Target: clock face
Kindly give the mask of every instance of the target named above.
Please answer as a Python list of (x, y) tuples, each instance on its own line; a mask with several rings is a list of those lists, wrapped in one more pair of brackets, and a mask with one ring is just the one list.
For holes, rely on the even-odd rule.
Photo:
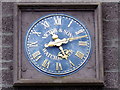
[(46, 73), (47, 75), (56, 76), (63, 76), (68, 75), (77, 71), (84, 66), (88, 59), (90, 54), (91, 48), (91, 39), (87, 29), (86, 28), (80, 21), (70, 16), (63, 14), (52, 14), (43, 17), (39, 19), (34, 23), (32, 25), (27, 32), (26, 36), (25, 37), (25, 52), (27, 57), (29, 61), (38, 71)]

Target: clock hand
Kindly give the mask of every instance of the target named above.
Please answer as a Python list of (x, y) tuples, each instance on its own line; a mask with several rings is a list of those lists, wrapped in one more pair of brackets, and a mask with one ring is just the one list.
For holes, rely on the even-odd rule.
[(51, 47), (55, 46), (55, 42), (48, 42), (50, 43), (43, 45), (46, 47)]
[[(80, 37), (68, 38), (67, 39), (65, 38), (61, 40), (61, 44), (60, 45), (62, 45), (64, 43), (65, 44), (65, 43), (68, 43), (68, 41), (73, 41), (73, 40), (80, 39), (80, 38), (87, 37), (87, 35), (81, 36)], [(65, 53), (63, 49), (62, 46), (59, 47), (60, 50), (60, 49), (63, 55), (61, 55), (62, 58), (67, 60), (68, 59), (68, 55), (66, 54)], [(62, 43), (62, 42), (64, 42)], [(59, 42), (60, 43), (60, 42)]]
[[(54, 41), (55, 42), (50, 41), (52, 42), (48, 42), (50, 43), (43, 45), (46, 47), (58, 46), (60, 46), (56, 44), (58, 43)], [(51, 33), (53, 41), (54, 40), (59, 39), (58, 36), (59, 35), (57, 35), (52, 32)]]
[(54, 40), (59, 39), (58, 37), (59, 36), (53, 33), (51, 33), (53, 41)]
[(48, 42), (50, 43), (43, 45), (46, 47), (61, 46), (63, 43), (66, 43), (66, 39), (62, 39), (61, 41), (58, 37), (59, 36), (53, 33), (51, 33), (52, 37), (52, 39), (55, 41)]
[(65, 44), (69, 41), (68, 40), (64, 38), (65, 39), (61, 39), (63, 40), (58, 39), (53, 42), (49, 42), (49, 43), (44, 45), (45, 47), (49, 47), (58, 46), (62, 46), (60, 45)]
[(64, 43), (67, 43), (65, 41), (67, 40), (65, 39), (60, 40), (58, 37), (59, 36), (53, 33), (51, 33), (52, 37), (52, 38), (54, 41), (55, 42), (50, 42), (47, 44), (45, 44), (45, 48), (46, 47), (59, 46), (59, 48), (62, 54), (58, 55), (61, 57), (62, 57), (62, 58), (67, 60), (68, 56), (69, 55), (66, 55), (61, 45)]
[(66, 40), (71, 41), (75, 40), (86, 37), (89, 35), (86, 35), (77, 37), (69, 38)]
[(45, 44), (45, 47), (49, 47), (58, 46), (62, 46), (60, 45), (65, 44), (69, 42), (70, 41), (76, 40), (82, 38), (87, 37), (89, 35), (85, 35), (83, 36), (76, 37), (70, 38), (65, 38), (61, 40), (60, 39), (56, 39), (54, 42), (50, 42), (47, 44)]

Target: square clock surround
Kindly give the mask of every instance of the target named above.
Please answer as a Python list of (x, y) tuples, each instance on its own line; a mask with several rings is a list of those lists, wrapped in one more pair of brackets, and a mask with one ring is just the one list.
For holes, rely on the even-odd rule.
[[(102, 85), (104, 84), (103, 73), (103, 69), (102, 42), (102, 32), (101, 13), (101, 7), (100, 3), (15, 3), (14, 12), (14, 58), (14, 85), (17, 86), (28, 86), (33, 85), (33, 86), (52, 85), (98, 85)], [(76, 72), (72, 74), (60, 77), (56, 77), (47, 75), (35, 69), (29, 62), (26, 57), (24, 47), (24, 41), (26, 33), (30, 26), (35, 21), (39, 18), (44, 16), (52, 14), (63, 14), (72, 16), (80, 20), (86, 27), (88, 29), (91, 36), (91, 40), (92, 52), (90, 57), (88, 60), (88, 61), (85, 66)]]

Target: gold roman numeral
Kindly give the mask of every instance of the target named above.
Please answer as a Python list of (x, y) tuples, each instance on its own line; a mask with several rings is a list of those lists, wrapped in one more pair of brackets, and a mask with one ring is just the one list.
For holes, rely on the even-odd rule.
[(78, 51), (77, 51), (75, 55), (81, 59), (84, 57), (84, 54)]
[(40, 23), (43, 25), (44, 25), (44, 29), (48, 28), (49, 27), (50, 27), (49, 23), (46, 21)]
[(41, 53), (38, 51), (36, 51), (36, 52), (32, 54), (33, 58), (37, 61), (42, 57)]
[(46, 68), (49, 68), (50, 64), (50, 61), (46, 59), (46, 60), (43, 61), (42, 66)]
[(62, 66), (61, 63), (56, 62), (56, 70), (62, 70)]
[(72, 19), (68, 25), (68, 27), (70, 27), (73, 21)]
[(71, 67), (75, 66), (71, 60), (68, 60), (71, 66)]
[(30, 31), (34, 34), (37, 34), (35, 35), (40, 36), (41, 34), (41, 32), (38, 32), (34, 30)]
[(37, 42), (33, 42), (26, 44), (30, 47), (37, 47), (38, 46), (38, 42), (36, 41)]
[(77, 35), (85, 31), (83, 30), (85, 29), (81, 29), (76, 32), (74, 33)]
[(88, 42), (86, 41), (79, 41), (79, 45), (82, 46), (87, 46), (88, 44)]
[(57, 16), (55, 18), (54, 16), (54, 21), (55, 21), (54, 25), (61, 25), (61, 17)]

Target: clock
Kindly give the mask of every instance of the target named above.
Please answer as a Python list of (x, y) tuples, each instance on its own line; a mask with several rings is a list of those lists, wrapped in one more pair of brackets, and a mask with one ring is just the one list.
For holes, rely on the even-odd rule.
[(30, 27), (27, 31), (25, 36), (24, 45), (24, 50), (27, 58), (31, 65), (39, 71), (44, 73), (44, 74), (57, 77), (58, 76), (64, 76), (72, 74), (83, 68), (89, 59), (91, 50), (91, 38), (88, 30), (83, 23), (79, 20), (71, 16), (63, 14), (49, 14), (51, 15), (44, 16), (35, 21)]
[(14, 42), (13, 47), (14, 71), (14, 81), (13, 81), (15, 86), (43, 86), (55, 85), (59, 86), (64, 85), (103, 85), (104, 83), (103, 57), (102, 32), (101, 5), (100, 3), (74, 3), (60, 2), (44, 3), (41, 2), (37, 3), (15, 3), (14, 28)]

